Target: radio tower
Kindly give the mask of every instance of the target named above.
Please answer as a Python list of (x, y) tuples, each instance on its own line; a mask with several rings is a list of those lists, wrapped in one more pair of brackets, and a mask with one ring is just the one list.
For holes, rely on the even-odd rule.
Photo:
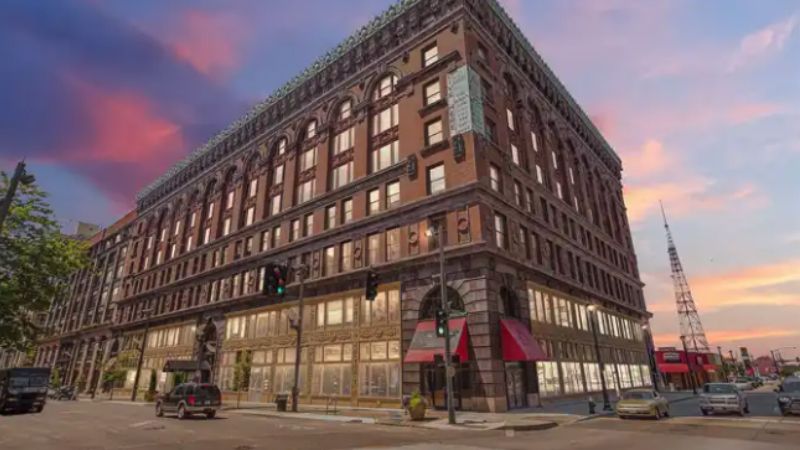
[(709, 353), (709, 347), (699, 315), (683, 269), (668, 224), (662, 203), (661, 209), (667, 236), (669, 256), (678, 314), (680, 322), (680, 331), (685, 340), (688, 350), (699, 353)]

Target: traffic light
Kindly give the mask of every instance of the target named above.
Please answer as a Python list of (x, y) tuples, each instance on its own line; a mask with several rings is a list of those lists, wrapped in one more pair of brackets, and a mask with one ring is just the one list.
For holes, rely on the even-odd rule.
[(437, 309), (435, 315), (435, 321), (436, 337), (445, 337), (446, 330), (447, 324), (447, 317), (446, 312), (442, 309)]
[(365, 288), (365, 296), (367, 301), (372, 301), (376, 298), (378, 291), (378, 275), (374, 272), (368, 271), (366, 275)]
[(271, 295), (276, 294), (282, 296), (285, 294), (287, 281), (288, 268), (284, 265), (270, 263), (265, 266), (265, 272), (264, 295)]

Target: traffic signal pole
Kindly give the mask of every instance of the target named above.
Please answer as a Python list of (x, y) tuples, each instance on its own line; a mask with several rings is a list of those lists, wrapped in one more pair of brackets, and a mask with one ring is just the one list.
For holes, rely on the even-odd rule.
[(303, 302), (304, 291), (305, 265), (301, 265), (298, 269), (298, 274), (300, 282), (298, 300), (298, 318), (296, 324), (297, 339), (296, 343), (294, 369), (294, 384), (291, 391), (292, 399), (292, 412), (298, 412), (299, 382), (301, 355), (301, 344), (303, 320), (303, 311), (304, 307)]
[(436, 229), (439, 245), (440, 285), (440, 289), (441, 307), (445, 314), (444, 326), (445, 352), (445, 366), (446, 394), (448, 414), (448, 422), (452, 425), (456, 424), (454, 401), (453, 382), (454, 370), (452, 363), (449, 322), (450, 314), (450, 307), (447, 298), (447, 293), (445, 271), (444, 235), (441, 228), (444, 226), (440, 223)]

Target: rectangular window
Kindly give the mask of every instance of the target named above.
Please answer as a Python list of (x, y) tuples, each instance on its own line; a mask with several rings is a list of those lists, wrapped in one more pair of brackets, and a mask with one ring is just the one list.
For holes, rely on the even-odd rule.
[(282, 204), (281, 206), (282, 200), (282, 194), (275, 194), (270, 200), (270, 214), (274, 216), (281, 212)]
[(212, 218), (214, 213), (214, 208), (215, 202), (214, 204), (213, 202), (208, 205), (207, 218), (208, 219)]
[(274, 248), (280, 245), (281, 241), (281, 226), (277, 226), (272, 229), (271, 244), (272, 248)]
[(558, 160), (557, 156), (555, 152), (554, 152), (552, 153), (551, 153), (553, 165), (553, 168), (557, 170), (558, 168)]
[(352, 241), (348, 241), (341, 244), (340, 255), (340, 268), (342, 272), (352, 270)]
[(181, 225), (181, 221), (179, 220), (175, 222), (174, 231), (173, 235), (176, 236), (180, 233)]
[(376, 234), (368, 235), (367, 242), (367, 266), (379, 263), (380, 238), (380, 234)]
[(367, 196), (367, 215), (371, 215), (376, 213), (380, 211), (380, 192), (378, 188), (368, 191)]
[(234, 191), (230, 191), (227, 196), (226, 207), (226, 209), (229, 209), (233, 207), (235, 195)]
[(426, 146), (430, 146), (442, 142), (443, 138), (443, 131), (441, 118), (425, 125), (425, 140)]
[(313, 214), (307, 214), (304, 219), (303, 236), (306, 237), (310, 236), (313, 234), (313, 230), (314, 218)]
[(227, 236), (230, 233), (231, 229), (231, 219), (227, 217), (224, 221), (223, 226), (223, 236)]
[(435, 44), (427, 48), (422, 51), (422, 67), (426, 67), (438, 61), (438, 48)]
[(283, 164), (279, 165), (274, 168), (273, 179), (273, 184), (280, 184), (283, 182), (284, 168)]
[(538, 141), (537, 136), (535, 132), (531, 131), (531, 138), (532, 142), (533, 150), (538, 152)]
[(187, 238), (186, 245), (186, 251), (188, 252), (192, 250), (193, 246), (193, 238), (194, 237), (190, 236)]
[(333, 169), (332, 185), (332, 189), (337, 189), (348, 184), (352, 181), (353, 165), (353, 160), (346, 163), (338, 166)]
[(509, 129), (513, 131), (515, 130), (515, 120), (513, 112), (509, 109), (507, 109), (507, 124)]
[(441, 89), (439, 80), (436, 80), (425, 85), (423, 89), (424, 97), (424, 105), (427, 106), (432, 104), (441, 100)]
[(269, 250), (270, 246), (270, 241), (269, 230), (262, 232), (261, 237), (261, 252)]
[(558, 198), (563, 200), (563, 193), (561, 183), (557, 181), (556, 184), (556, 190)]
[(494, 219), (496, 242), (497, 246), (504, 249), (508, 248), (507, 245), (507, 236), (506, 219), (502, 214), (495, 213)]
[(572, 167), (568, 168), (568, 174), (570, 182), (570, 184), (575, 184), (574, 173)]
[(255, 207), (249, 207), (246, 212), (246, 216), (245, 225), (248, 226), (253, 224), (254, 223), (255, 215)]
[(513, 144), (510, 144), (511, 154), (511, 158), (513, 163), (518, 166), (521, 165), (519, 152), (517, 147)]
[[(194, 227), (196, 223), (197, 212), (192, 212), (190, 219), (190, 227)], [(119, 235), (118, 236), (119, 238)]]
[(304, 203), (310, 200), (314, 197), (316, 181), (315, 179), (312, 179), (300, 184), (298, 191), (298, 204)]
[(208, 227), (204, 230), (203, 240), (203, 244), (206, 244), (210, 242), (211, 236), (211, 229), (212, 228)]
[(399, 159), (399, 141), (395, 140), (371, 152), (371, 171), (374, 173), (398, 163)]
[(331, 275), (335, 273), (335, 247), (331, 246), (324, 249), (323, 271), (323, 275), (327, 276)]
[(516, 204), (521, 207), (523, 206), (522, 188), (520, 183), (518, 181), (514, 181), (513, 185), (514, 189), (514, 196)]
[(400, 258), (400, 228), (395, 228), (386, 231), (386, 261), (392, 261), (396, 260)]
[(526, 208), (529, 213), (533, 213), (534, 210), (533, 195), (532, 191), (530, 189), (526, 189), (525, 196), (525, 198)]
[(354, 127), (352, 127), (336, 135), (334, 141), (334, 154), (338, 154), (344, 151), (348, 150), (353, 147), (354, 143)]
[(498, 168), (494, 165), (490, 165), (489, 169), (490, 175), (490, 184), (492, 189), (498, 192), (501, 192), (501, 186), (500, 173)]
[(543, 178), (543, 173), (542, 169), (540, 165), (536, 164), (536, 177), (537, 181), (541, 184), (543, 184), (544, 179)]
[(373, 115), (373, 136), (378, 135), (399, 125), (399, 111), (398, 104), (396, 103)]
[(433, 195), (446, 190), (445, 173), (444, 163), (439, 164), (427, 169), (427, 180), (428, 194)]
[(310, 149), (305, 151), (301, 154), (300, 163), (300, 170), (305, 171), (315, 167), (317, 160), (317, 151), (316, 147)]
[(396, 181), (387, 184), (385, 198), (386, 196), (386, 208), (390, 209), (400, 204), (400, 181)]
[(254, 179), (250, 181), (248, 191), (248, 197), (253, 197), (257, 194), (258, 179)]
[(353, 218), (352, 212), (353, 210), (353, 204), (352, 199), (345, 199), (342, 203), (342, 218), (341, 223), (344, 224), (351, 222)]
[(336, 226), (336, 216), (337, 212), (336, 209), (336, 205), (331, 205), (326, 208), (325, 220), (324, 224), (325, 230), (330, 229)]
[(299, 219), (295, 219), (291, 221), (291, 222), (289, 238), (289, 242), (293, 242), (294, 241), (300, 237), (300, 221)]

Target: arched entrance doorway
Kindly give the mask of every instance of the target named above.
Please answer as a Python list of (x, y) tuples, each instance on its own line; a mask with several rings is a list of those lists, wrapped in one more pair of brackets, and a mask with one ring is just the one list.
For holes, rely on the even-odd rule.
[[(438, 355), (434, 361), (421, 364), (420, 392), (428, 398), (429, 402), (436, 409), (447, 409), (447, 399), (444, 355)], [(470, 361), (462, 361), (455, 357), (453, 366), (455, 370), (453, 385), (454, 390), (453, 395), (456, 409), (464, 409), (466, 399), (472, 398), (473, 375)], [(434, 320), (436, 311), (441, 308), (441, 286), (435, 286), (427, 292), (420, 306), (419, 321)], [(465, 307), (460, 294), (454, 289), (446, 286), (446, 295), (451, 317), (462, 317), (466, 315)]]

